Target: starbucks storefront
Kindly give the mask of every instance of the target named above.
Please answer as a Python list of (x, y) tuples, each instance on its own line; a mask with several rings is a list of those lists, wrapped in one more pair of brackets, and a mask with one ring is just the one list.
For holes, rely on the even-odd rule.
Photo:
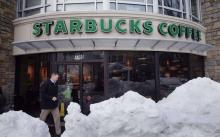
[(58, 83), (59, 87), (59, 94), (61, 107), (71, 101), (76, 102), (80, 104), (84, 113), (88, 113), (88, 105), (92, 103), (96, 103), (112, 97), (119, 97), (129, 90), (136, 91), (147, 98), (151, 98), (157, 101), (168, 95), (178, 86), (195, 77), (204, 76), (204, 57), (206, 53), (212, 46), (206, 44), (205, 39), (205, 28), (197, 23), (190, 21), (173, 17), (155, 14), (118, 12), (113, 12), (102, 11), (98, 12), (72, 12), (37, 15), (14, 20), (15, 30), (15, 39), (13, 43), (14, 53), (16, 60), (16, 78), (15, 105), (16, 109), (22, 109), (30, 113), (34, 113), (39, 110), (39, 88), (40, 84), (43, 80), (48, 78), (51, 72), (58, 72), (60, 76)]

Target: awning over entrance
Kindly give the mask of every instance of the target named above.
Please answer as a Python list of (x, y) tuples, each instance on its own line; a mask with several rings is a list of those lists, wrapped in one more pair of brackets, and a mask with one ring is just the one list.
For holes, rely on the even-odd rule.
[(55, 52), (74, 51), (81, 51), (102, 50), (118, 50), (139, 51), (161, 51), (168, 52), (189, 53), (199, 55), (206, 56), (208, 50), (209, 50), (214, 47), (213, 46), (208, 44), (204, 44), (196, 42), (178, 41), (165, 40), (155, 39), (135, 39), (113, 38), (109, 39), (105, 38), (94, 38), (90, 39), (59, 39), (51, 40), (33, 41), (29, 41), (16, 43), (16, 42), (12, 43), (14, 51), (14, 55), (34, 54), (37, 53)]

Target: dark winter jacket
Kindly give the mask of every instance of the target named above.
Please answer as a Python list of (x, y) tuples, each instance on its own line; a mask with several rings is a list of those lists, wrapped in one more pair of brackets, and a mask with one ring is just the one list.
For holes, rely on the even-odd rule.
[(4, 112), (5, 102), (6, 101), (2, 93), (0, 93), (0, 114)]
[(59, 100), (54, 101), (52, 99), (53, 97), (57, 97), (58, 100), (58, 89), (58, 88), (57, 84), (55, 84), (50, 80), (46, 80), (42, 82), (40, 86), (40, 95), (41, 105), (41, 109), (53, 109), (57, 107), (58, 105), (58, 101)]

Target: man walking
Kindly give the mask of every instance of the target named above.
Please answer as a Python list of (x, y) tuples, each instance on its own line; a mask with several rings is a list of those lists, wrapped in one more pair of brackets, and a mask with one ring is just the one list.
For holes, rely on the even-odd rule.
[(55, 127), (55, 131), (57, 136), (60, 136), (61, 133), (60, 118), (58, 103), (58, 87), (56, 83), (59, 77), (58, 73), (52, 73), (51, 76), (52, 77), (48, 80), (43, 81), (40, 86), (40, 90), (41, 106), (41, 110), (40, 119), (44, 121), (45, 121), (50, 112), (52, 114), (54, 121)]

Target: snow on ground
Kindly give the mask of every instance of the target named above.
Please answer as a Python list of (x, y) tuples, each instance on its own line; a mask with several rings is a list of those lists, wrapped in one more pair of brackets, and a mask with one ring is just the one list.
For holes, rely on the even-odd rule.
[(4, 113), (1, 115), (0, 116), (0, 137), (50, 137), (49, 130), (48, 126), (42, 121), (37, 118), (34, 118), (25, 113), (21, 111), (10, 111), (6, 113)]
[(188, 82), (185, 84), (179, 87), (170, 95), (168, 97), (157, 103), (150, 99), (147, 99), (135, 92), (130, 91), (121, 97), (119, 98), (112, 98), (103, 102), (91, 105), (91, 114), (88, 116), (81, 114), (79, 104), (71, 103), (68, 108), (68, 114), (65, 118), (66, 124), (65, 122), (66, 129), (62, 136), (63, 137), (139, 137), (220, 137), (220, 84), (211, 80), (208, 78), (198, 78)]
[(70, 137), (74, 135), (76, 137), (145, 137), (147, 136), (152, 137), (156, 137), (164, 130), (165, 124), (164, 120), (163, 120), (158, 108), (155, 102), (151, 99), (147, 99), (135, 92), (128, 92), (123, 96), (117, 99), (113, 98), (108, 100), (91, 106), (91, 113), (88, 117), (80, 113), (80, 109), (78, 105), (74, 103), (71, 103), (68, 108), (68, 114), (65, 118), (66, 123), (65, 126), (66, 130), (62, 136), (63, 137)]

